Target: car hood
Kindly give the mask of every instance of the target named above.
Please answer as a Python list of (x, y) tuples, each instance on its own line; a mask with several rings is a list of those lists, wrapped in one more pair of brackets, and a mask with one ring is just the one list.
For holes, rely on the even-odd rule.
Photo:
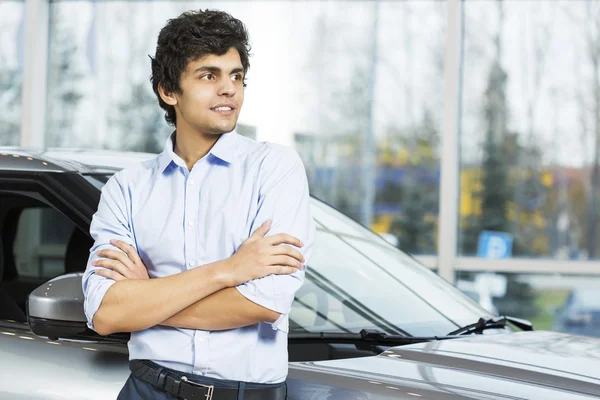
[(335, 376), (350, 376), (363, 382), (360, 390), (365, 393), (406, 392), (418, 397), (445, 398), (453, 399), (460, 398), (555, 398), (587, 398), (600, 396), (600, 339), (543, 331), (512, 333), (468, 336), (463, 339), (445, 340), (391, 348), (378, 356), (370, 357), (308, 363), (297, 363), (290, 372), (291, 378), (314, 380), (306, 375), (313, 371), (330, 374), (329, 382), (335, 381)]

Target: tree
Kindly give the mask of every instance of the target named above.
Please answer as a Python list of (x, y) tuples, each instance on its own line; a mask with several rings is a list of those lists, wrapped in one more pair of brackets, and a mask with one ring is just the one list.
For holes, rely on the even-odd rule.
[[(20, 112), (22, 96), (21, 92), (22, 82), (21, 68), (22, 60), (19, 53), (21, 50), (19, 45), (15, 51), (6, 51), (12, 46), (4, 47), (5, 41), (0, 44), (0, 110), (2, 110), (0, 117), (0, 145), (4, 145), (15, 146), (19, 144), (19, 135), (21, 114)], [(18, 44), (22, 41), (24, 32), (24, 26), (23, 7), (19, 7), (19, 4), (12, 5), (0, 2), (0, 33), (0, 37), (5, 38), (9, 38), (8, 43), (13, 37)], [(17, 24), (6, 23), (2, 22), (12, 20)]]
[[(297, 134), (296, 138), (303, 142), (297, 143), (301, 156), (306, 163), (309, 186), (312, 194), (332, 205), (355, 220), (360, 221), (361, 188), (360, 159), (363, 151), (362, 138), (367, 128), (367, 110), (370, 104), (367, 82), (369, 77), (365, 60), (353, 55), (365, 53), (365, 44), (358, 42), (352, 42), (353, 49), (348, 48), (348, 43), (339, 41), (331, 32), (342, 28), (324, 15), (320, 15), (316, 21), (311, 52), (306, 69), (315, 85), (306, 88), (305, 97), (312, 99), (308, 103), (314, 106), (309, 110), (312, 132), (309, 134)], [(340, 65), (339, 69), (332, 68), (332, 65)], [(350, 65), (349, 72), (343, 69)], [(324, 110), (323, 104), (329, 105)]]
[[(462, 254), (474, 254), (477, 249), (479, 234), (484, 230), (511, 232), (511, 224), (509, 214), (515, 191), (515, 183), (511, 176), (511, 169), (527, 151), (518, 141), (519, 133), (508, 131), (508, 110), (506, 98), (506, 87), (509, 76), (502, 64), (502, 34), (504, 15), (503, 2), (498, 0), (498, 29), (492, 37), (495, 48), (495, 54), (490, 66), (484, 97), (482, 115), (485, 127), (482, 151), (482, 162), (479, 170), (481, 186), (479, 192), (474, 194), (480, 202), (480, 212), (470, 216), (463, 221), (460, 242)], [(536, 315), (535, 293), (529, 284), (520, 281), (517, 274), (505, 274), (507, 281), (506, 295), (493, 301), (500, 313), (528, 318)], [(520, 237), (515, 235), (513, 243), (513, 254), (522, 254), (523, 250)], [(473, 273), (464, 273), (463, 278), (473, 278)]]
[[(389, 231), (398, 238), (398, 248), (413, 254), (427, 254), (434, 253), (436, 249), (436, 230), (435, 217), (437, 213), (439, 200), (439, 181), (438, 177), (439, 159), (437, 152), (439, 145), (439, 134), (430, 111), (425, 109), (421, 124), (411, 129), (405, 136), (400, 133), (393, 134), (398, 142), (395, 148), (401, 151), (406, 151), (410, 156), (407, 163), (401, 166), (391, 163), (382, 165), (397, 171), (402, 170), (404, 178), (401, 185), (396, 184), (393, 180), (384, 180), (382, 189), (378, 190), (377, 205), (397, 205), (400, 212), (394, 215)], [(385, 159), (380, 154), (379, 159)]]
[[(585, 245), (589, 258), (596, 258), (598, 254), (597, 250), (599, 238), (597, 234), (598, 216), (598, 192), (600, 184), (600, 5), (594, 2), (584, 2), (581, 15), (575, 15), (573, 6), (561, 9), (581, 31), (584, 40), (585, 52), (585, 57), (589, 62), (591, 81), (578, 86), (579, 90), (576, 96), (579, 104), (584, 154), (591, 144), (592, 151), (591, 169), (586, 178), (585, 190), (586, 210), (584, 222), (585, 226)], [(574, 69), (579, 73), (581, 64), (578, 59)], [(587, 131), (592, 133), (590, 138)]]
[[(0, 116), (0, 145), (15, 146), (19, 144), (20, 112), (21, 98), (21, 75), (16, 68), (0, 68), (0, 108), (3, 112)], [(0, 60), (0, 66), (8, 64)]]
[(64, 18), (58, 7), (51, 7), (51, 26), (55, 31), (51, 33), (49, 46), (50, 52), (49, 57), (48, 90), (48, 119), (47, 142), (49, 146), (58, 147), (68, 146), (72, 144), (73, 127), (79, 104), (83, 96), (79, 88), (79, 84), (84, 76), (76, 58), (78, 47), (74, 39), (75, 35), (66, 23), (60, 21)]
[(163, 117), (164, 113), (159, 106), (158, 101), (151, 89), (150, 82), (133, 82), (131, 90), (131, 95), (128, 100), (116, 105), (117, 118), (113, 121), (124, 134), (124, 141), (122, 144), (125, 149), (131, 151), (138, 151), (152, 153), (158, 153), (162, 151), (166, 139), (170, 130)]
[(511, 165), (502, 148), (507, 132), (506, 125), (507, 121), (506, 114), (506, 86), (507, 74), (497, 60), (491, 66), (486, 95), (486, 101), (484, 111), (484, 117), (486, 121), (486, 130), (483, 150), (484, 156), (482, 168), (482, 181), (483, 191), (481, 195), (482, 203), (481, 229), (506, 232), (510, 229), (506, 215), (507, 211), (507, 204), (510, 198), (508, 172)]

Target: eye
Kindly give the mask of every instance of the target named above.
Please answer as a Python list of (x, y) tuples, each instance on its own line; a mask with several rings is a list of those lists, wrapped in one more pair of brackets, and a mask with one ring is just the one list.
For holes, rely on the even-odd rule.
[(208, 80), (213, 80), (214, 76), (212, 73), (208, 73), (208, 74), (203, 75), (199, 78), (201, 79)]
[(236, 74), (232, 75), (232, 80), (237, 81), (241, 81), (242, 79), (242, 78), (241, 74)]

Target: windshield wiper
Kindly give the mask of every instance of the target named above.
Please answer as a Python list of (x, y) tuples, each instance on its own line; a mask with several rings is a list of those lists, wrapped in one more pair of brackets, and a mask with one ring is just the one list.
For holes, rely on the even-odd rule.
[(508, 322), (509, 322), (524, 331), (533, 331), (533, 326), (530, 321), (508, 316), (500, 316), (495, 318), (487, 319), (481, 318), (475, 323), (463, 326), (458, 329), (447, 334), (447, 336), (465, 335), (474, 333), (477, 334), (482, 334), (485, 329), (504, 329)]
[(396, 346), (434, 341), (460, 338), (460, 336), (440, 336), (420, 337), (388, 334), (379, 330), (371, 329), (364, 329), (357, 333), (335, 333), (321, 332), (291, 333), (288, 335), (290, 342), (296, 344), (303, 343), (314, 343), (325, 342), (343, 344), (354, 344), (358, 349), (374, 351), (374, 347), (379, 346), (385, 346), (389, 347)]

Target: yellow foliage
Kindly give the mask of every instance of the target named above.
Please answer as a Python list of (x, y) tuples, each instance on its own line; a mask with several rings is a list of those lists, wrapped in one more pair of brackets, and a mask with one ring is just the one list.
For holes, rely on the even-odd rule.
[(380, 216), (376, 218), (374, 222), (372, 223), (371, 228), (374, 232), (379, 233), (386, 233), (390, 231), (392, 220), (392, 215), (390, 214), (386, 214)]

